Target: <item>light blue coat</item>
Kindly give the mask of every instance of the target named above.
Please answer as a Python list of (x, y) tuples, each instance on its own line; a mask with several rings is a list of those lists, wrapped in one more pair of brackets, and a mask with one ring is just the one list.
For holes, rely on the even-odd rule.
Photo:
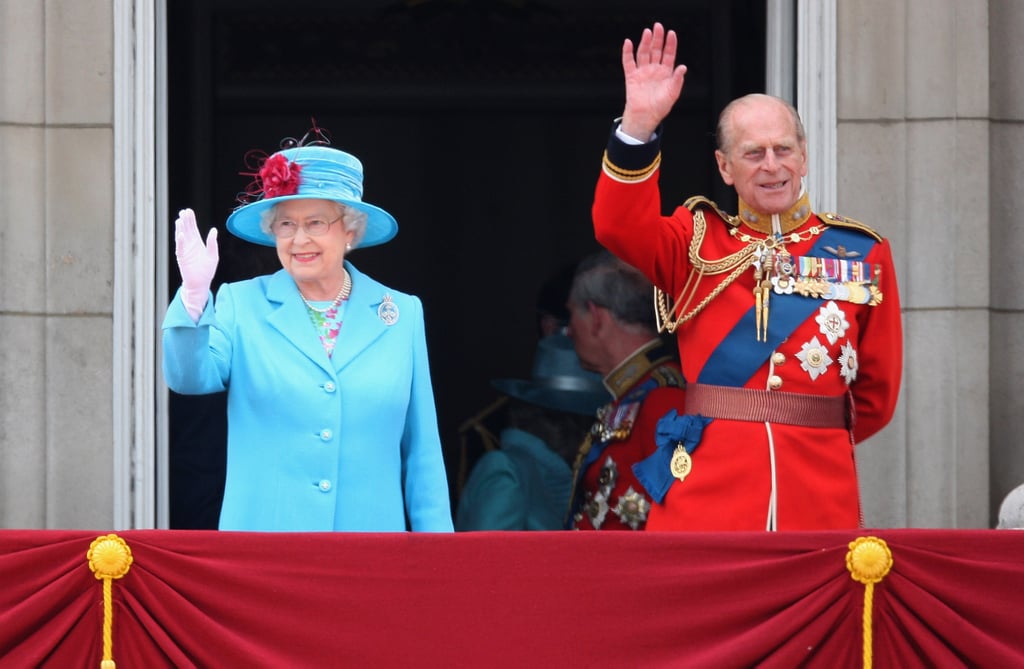
[[(164, 372), (169, 388), (183, 394), (204, 394), (227, 390), (228, 439), (226, 484), (220, 520), (220, 529), (263, 531), (405, 531), (407, 515), (413, 531), (453, 531), (451, 511), (427, 356), (422, 305), (419, 298), (390, 289), (345, 263), (353, 284), (332, 358), (327, 356), (292, 278), (286, 271), (220, 286), (215, 303), (210, 300), (197, 325), (176, 295), (163, 322)], [(398, 308), (398, 321), (389, 327), (377, 314), (386, 293)]]

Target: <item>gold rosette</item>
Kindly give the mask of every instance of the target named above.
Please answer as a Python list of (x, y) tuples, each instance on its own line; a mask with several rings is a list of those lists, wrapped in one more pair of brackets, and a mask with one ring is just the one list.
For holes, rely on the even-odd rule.
[(854, 580), (865, 585), (863, 616), (863, 668), (868, 669), (872, 668), (872, 614), (874, 585), (882, 581), (892, 568), (893, 562), (892, 554), (885, 541), (876, 537), (861, 537), (849, 543), (849, 550), (846, 556), (846, 566)]
[(849, 544), (849, 551), (846, 558), (847, 567), (853, 579), (861, 583), (868, 585), (880, 582), (889, 572), (893, 563), (892, 554), (886, 543), (882, 540), (875, 537), (861, 537)]
[(103, 658), (101, 662), (101, 669), (115, 669), (116, 665), (112, 657), (112, 619), (113, 615), (112, 598), (112, 581), (121, 578), (127, 574), (133, 561), (131, 551), (126, 542), (115, 534), (109, 534), (97, 538), (92, 542), (87, 553), (87, 562), (96, 579), (103, 581), (103, 599), (104, 609), (103, 632)]

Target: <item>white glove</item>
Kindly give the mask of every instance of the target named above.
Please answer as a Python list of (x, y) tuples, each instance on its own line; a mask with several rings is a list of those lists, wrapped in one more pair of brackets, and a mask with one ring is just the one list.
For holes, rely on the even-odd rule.
[(212, 282), (219, 260), (219, 252), (217, 244), (217, 228), (210, 229), (205, 245), (199, 232), (194, 212), (190, 209), (182, 209), (175, 223), (175, 247), (177, 262), (182, 279), (181, 296), (185, 308), (194, 321), (198, 322), (208, 301)]

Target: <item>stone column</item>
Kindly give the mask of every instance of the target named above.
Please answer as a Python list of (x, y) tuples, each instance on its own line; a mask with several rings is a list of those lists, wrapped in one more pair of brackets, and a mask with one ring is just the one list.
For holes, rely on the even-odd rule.
[(858, 448), (867, 525), (875, 526), (944, 527), (989, 527), (989, 480), (990, 302), (989, 192), (988, 15), (985, 0), (840, 0), (838, 7), (838, 147), (840, 211), (871, 225), (892, 241), (904, 314), (904, 382), (898, 415), (889, 428)]
[(109, 527), (112, 519), (112, 385), (111, 368), (113, 260), (112, 61), (112, 0), (22, 0), (0, 5), (0, 343), (0, 527), (45, 528)]

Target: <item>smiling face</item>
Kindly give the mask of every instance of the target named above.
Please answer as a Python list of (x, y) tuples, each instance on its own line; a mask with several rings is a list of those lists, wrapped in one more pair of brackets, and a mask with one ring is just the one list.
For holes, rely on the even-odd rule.
[[(284, 200), (275, 207), (271, 226), (272, 230), (283, 222), (294, 224), (295, 235), (291, 237), (276, 237), (276, 247), (279, 259), (283, 267), (294, 279), (308, 299), (333, 299), (343, 280), (343, 262), (347, 245), (353, 241), (356, 232), (345, 229), (340, 205), (330, 200), (314, 199)], [(319, 236), (311, 236), (306, 226), (315, 221), (329, 223), (325, 233)]]
[(715, 153), (720, 173), (726, 184), (733, 186), (741, 199), (756, 210), (768, 214), (780, 213), (789, 209), (800, 197), (803, 176), (807, 174), (806, 142), (799, 138), (792, 114), (781, 102), (765, 96), (747, 100), (736, 106), (725, 121), (727, 144)]

